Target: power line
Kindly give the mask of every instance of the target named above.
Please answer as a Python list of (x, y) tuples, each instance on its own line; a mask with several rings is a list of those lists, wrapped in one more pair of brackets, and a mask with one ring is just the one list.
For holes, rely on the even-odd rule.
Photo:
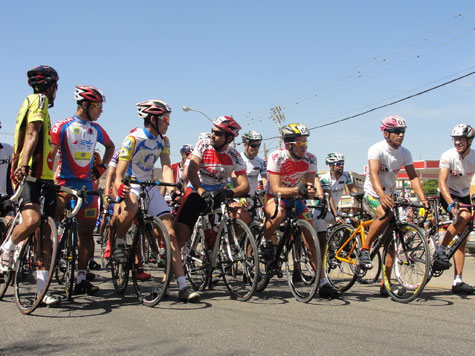
[[(402, 102), (429, 92), (440, 88), (447, 85), (475, 74), (475, 71), (474, 71), (467, 74), (463, 75), (451, 80), (430, 88), (419, 92), (394, 101), (383, 105), (378, 106), (360, 113), (338, 120), (333, 121), (329, 123), (324, 124), (310, 128), (309, 130), (312, 130), (336, 124), (345, 121), (361, 116), (380, 109), (397, 104), (398, 103)], [(274, 136), (267, 138), (262, 139), (267, 140), (278, 138), (278, 136)]]

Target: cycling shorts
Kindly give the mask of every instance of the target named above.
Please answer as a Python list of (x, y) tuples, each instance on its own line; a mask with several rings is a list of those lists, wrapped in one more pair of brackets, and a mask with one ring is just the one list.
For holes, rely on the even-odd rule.
[(368, 194), (365, 194), (363, 198), (363, 204), (364, 210), (368, 213), (374, 218), (376, 217), (376, 210), (381, 204), (379, 198), (373, 196)]
[[(303, 200), (295, 200), (294, 202), (298, 219), (302, 219), (307, 221), (313, 225), (313, 220), (312, 215), (308, 209), (307, 205), (306, 204)], [(281, 207), (285, 208), (287, 217), (289, 217), (289, 210), (288, 212), (291, 202), (291, 200), (285, 199), (281, 199)], [(267, 193), (266, 194), (265, 198), (266, 200), (266, 208), (274, 198), (273, 194)]]
[[(80, 209), (77, 215), (78, 220), (92, 219), (96, 220), (98, 215), (98, 207), (99, 205), (98, 200), (98, 196), (94, 195), (87, 195), (87, 202), (83, 201)], [(93, 182), (89, 180), (75, 179), (65, 179), (60, 182), (60, 184), (77, 190), (81, 190), (85, 186), (87, 190), (94, 190)], [(68, 205), (70, 201), (68, 198)]]
[(35, 204), (40, 204), (40, 196), (44, 196), (45, 198), (44, 202), (43, 213), (53, 218), (55, 217), (56, 203), (56, 190), (52, 187), (47, 187), (44, 192), (41, 192), (41, 188), (40, 183), (34, 182), (30, 182), (26, 181), (21, 195), (21, 199), (20, 210), (23, 210), (25, 205), (30, 203)]
[(319, 209), (314, 209), (313, 216), (314, 221), (315, 229), (318, 232), (326, 232), (327, 230), (327, 225), (330, 224), (335, 224), (336, 221), (334, 216), (330, 210), (328, 210), (324, 218), (317, 218), (321, 212), (321, 210)]
[(205, 200), (194, 190), (192, 188), (188, 187), (182, 203), (179, 208), (176, 215), (175, 222), (182, 223), (188, 226), (192, 231), (200, 214), (207, 209), (207, 204)]
[[(169, 206), (162, 195), (158, 186), (154, 186), (152, 187), (148, 187), (145, 189), (147, 193), (146, 196), (145, 206), (146, 210), (149, 215), (159, 217), (167, 214), (171, 214), (171, 210)], [(135, 184), (131, 184), (131, 188), (130, 193), (136, 196), (138, 201), (140, 197), (140, 185)]]
[[(460, 203), (470, 205), (471, 203), (470, 195), (469, 195), (462, 197), (456, 196), (452, 194), (450, 194), (453, 200)], [(443, 209), (447, 211), (448, 207), (448, 204), (443, 197), (441, 193), (440, 198), (440, 203), (443, 208)], [(451, 218), (453, 218), (453, 217), (452, 213), (449, 212)]]

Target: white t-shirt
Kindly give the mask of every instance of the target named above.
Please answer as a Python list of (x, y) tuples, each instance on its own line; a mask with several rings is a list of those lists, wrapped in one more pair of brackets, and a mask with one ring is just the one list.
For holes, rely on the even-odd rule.
[(342, 172), (342, 175), (337, 179), (331, 175), (330, 171), (324, 173), (320, 178), (320, 182), (322, 186), (322, 189), (331, 191), (331, 195), (336, 208), (345, 190), (345, 186), (353, 184), (352, 176), (347, 172)]
[(247, 169), (246, 168), (246, 173), (248, 177), (250, 189), (249, 195), (253, 195), (256, 192), (258, 184), (258, 178), (260, 174), (262, 177), (267, 178), (266, 164), (264, 160), (256, 156), (255, 158), (251, 160), (247, 157), (244, 152), (241, 157), (246, 165)]
[[(390, 194), (394, 192), (396, 185), (397, 176), (401, 168), (413, 164), (412, 155), (407, 149), (402, 146), (396, 149), (393, 148), (384, 140), (371, 146), (368, 151), (368, 161), (375, 159), (379, 160), (379, 173), (378, 173), (381, 184), (386, 194)], [(378, 196), (371, 183), (369, 170), (368, 169), (364, 185), (364, 193), (378, 198)]]
[(463, 197), (470, 195), (470, 187), (472, 178), (475, 172), (475, 151), (471, 149), (469, 154), (463, 159), (454, 147), (442, 153), (439, 166), (439, 168), (449, 168), (449, 175), (447, 180), (447, 184), (450, 193), (456, 196)]

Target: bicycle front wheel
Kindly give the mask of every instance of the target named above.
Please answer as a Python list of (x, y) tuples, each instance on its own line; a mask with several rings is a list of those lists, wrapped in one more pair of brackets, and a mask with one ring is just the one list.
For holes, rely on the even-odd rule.
[(77, 224), (73, 223), (64, 233), (65, 235), (66, 241), (65, 255), (65, 263), (66, 269), (65, 274), (65, 278), (66, 294), (67, 300), (71, 300), (72, 298), (74, 288), (75, 276), (74, 278), (76, 268), (77, 258)]
[[(318, 237), (312, 225), (305, 220), (297, 220), (295, 224), (296, 228), (292, 231), (292, 237), (291, 248), (288, 252), (285, 263), (287, 277), (288, 283), (291, 289), (292, 293), (299, 302), (309, 302), (317, 292), (320, 280), (322, 265), (321, 252)], [(312, 256), (305, 241), (311, 244), (313, 243), (316, 253)], [(312, 260), (316, 261), (316, 265)]]
[(259, 259), (257, 247), (253, 234), (247, 225), (241, 219), (234, 219), (228, 226), (228, 242), (225, 238), (221, 237), (221, 246), (218, 258), (220, 263), (224, 282), (227, 289), (233, 299), (244, 301), (249, 300), (255, 292), (259, 278)]
[[(50, 284), (54, 271), (58, 246), (56, 227), (52, 218), (48, 217), (46, 223), (43, 222), (43, 227), (25, 241), (20, 251), (15, 271), (14, 280), (15, 301), (21, 313), (26, 314), (30, 314), (38, 307), (46, 293)], [(40, 244), (40, 230), (44, 236)]]
[(208, 284), (211, 273), (210, 272), (211, 267), (205, 241), (205, 237), (203, 229), (200, 225), (196, 225), (191, 238), (186, 243), (182, 250), (182, 258), (184, 265), (184, 270), (188, 280), (195, 291), (203, 291)]
[[(110, 261), (111, 275), (115, 291), (119, 294), (124, 294), (127, 288), (129, 279), (130, 261), (130, 249), (127, 244), (126, 251), (129, 261), (125, 263), (118, 263), (111, 255)], [(115, 236), (115, 225), (111, 232), (111, 236)]]
[(399, 229), (395, 230), (391, 239), (385, 246), (383, 254), (383, 276), (384, 284), (389, 294), (394, 301), (405, 303), (412, 301), (420, 295), (428, 279), (430, 264), (430, 254), (426, 238), (416, 225), (405, 223)]
[[(5, 294), (7, 290), (9, 285), (11, 285), (13, 279), (12, 278), (13, 274), (11, 270), (3, 272), (3, 279), (0, 279), (0, 300), (2, 299)], [(7, 224), (4, 218), (0, 218), (0, 245), (2, 244), (7, 236)], [(10, 232), (12, 229), (12, 227), (10, 227)]]
[(134, 239), (134, 244), (132, 250), (136, 259), (132, 275), (134, 286), (136, 293), (143, 305), (152, 307), (159, 303), (165, 294), (169, 284), (171, 273), (172, 254), (169, 235), (163, 222), (159, 218), (155, 217), (147, 223), (139, 230)]
[(330, 235), (327, 241), (324, 262), (325, 274), (328, 282), (334, 287), (342, 292), (346, 291), (352, 287), (356, 280), (356, 276), (355, 271), (357, 267), (357, 255), (360, 248), (360, 240), (356, 233), (350, 241), (349, 239), (354, 231), (354, 229), (351, 225), (343, 224), (335, 228)]

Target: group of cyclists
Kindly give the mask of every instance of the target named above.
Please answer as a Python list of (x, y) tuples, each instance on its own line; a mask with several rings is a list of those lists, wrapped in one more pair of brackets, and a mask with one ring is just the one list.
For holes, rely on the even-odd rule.
[[(179, 301), (198, 302), (201, 295), (188, 284), (184, 271), (181, 250), (192, 234), (199, 216), (211, 206), (217, 209), (223, 201), (229, 202), (230, 215), (249, 224), (256, 217), (249, 214), (247, 197), (265, 189), (262, 212), (266, 216), (260, 253), (264, 259), (273, 259), (273, 236), (285, 218), (290, 198), (299, 197), (296, 203), (297, 217), (311, 223), (317, 233), (320, 251), (325, 251), (328, 225), (342, 223), (342, 214), (337, 207), (346, 187), (350, 192), (358, 193), (350, 174), (344, 170), (344, 156), (337, 152), (329, 153), (325, 158), (330, 171), (318, 177), (316, 156), (307, 151), (310, 130), (302, 123), (291, 123), (280, 130), (285, 147), (270, 153), (266, 162), (257, 155), (263, 138), (257, 131), (249, 131), (242, 135), (244, 151), (241, 155), (232, 145), (242, 128), (232, 116), (220, 116), (214, 120), (210, 133), (201, 134), (196, 145), (184, 145), (180, 150), (182, 160), (174, 165), (170, 160), (170, 140), (166, 134), (171, 122), (171, 108), (165, 101), (157, 99), (146, 100), (137, 104), (138, 115), (144, 125), (131, 130), (117, 150), (105, 130), (97, 122), (102, 113), (106, 99), (101, 90), (92, 86), (77, 85), (75, 89), (76, 114), (51, 126), (49, 111), (54, 105), (59, 79), (58, 73), (50, 66), (38, 66), (27, 72), (28, 83), (34, 90), (24, 101), (17, 117), (13, 150), (2, 144), (0, 152), (11, 166), (10, 178), (14, 185), (24, 184), (19, 206), (2, 209), (2, 215), (10, 216), (19, 208), (22, 221), (15, 226), (11, 238), (2, 244), (0, 252), (0, 283), (4, 272), (11, 269), (15, 248), (39, 227), (41, 213), (38, 183), (24, 181), (24, 177), (30, 176), (77, 189), (96, 190), (99, 178), (107, 172), (104, 194), (115, 202), (113, 223), (116, 237), (105, 252), (106, 257), (122, 263), (126, 261), (126, 235), (134, 221), (139, 206), (140, 186), (124, 179), (129, 176), (141, 181), (153, 179), (153, 171), (156, 161), (160, 159), (163, 182), (173, 183), (182, 180), (186, 185), (184, 192), (174, 187), (148, 189), (148, 214), (160, 218), (168, 231), (172, 253), (172, 272), (178, 286)], [(402, 145), (407, 127), (405, 118), (395, 115), (382, 119), (381, 128), (383, 139), (368, 149), (368, 171), (364, 185), (364, 206), (375, 218), (360, 249), (358, 258), (361, 270), (369, 270), (373, 267), (369, 253), (371, 246), (391, 220), (398, 172), (404, 166), (419, 201), (426, 209), (430, 207), (413, 164), (411, 153)], [(439, 188), (441, 205), (453, 216), (459, 216), (448, 228), (434, 255), (434, 268), (442, 270), (452, 267), (445, 250), (454, 237), (465, 230), (473, 215), (467, 208), (456, 208), (455, 201), (470, 205), (470, 183), (475, 170), (475, 156), (471, 148), (475, 130), (470, 125), (458, 124), (452, 132), (454, 147), (443, 153), (440, 162)], [(93, 231), (100, 213), (97, 196), (89, 196), (77, 216), (79, 224), (78, 265), (75, 287), (75, 294), (95, 295), (100, 289), (91, 283), (96, 275), (88, 269), (94, 254)], [(52, 191), (45, 195), (43, 211), (58, 222), (70, 198)], [(452, 292), (473, 294), (473, 287), (462, 281), (465, 243), (454, 256), (455, 274)], [(319, 284), (319, 295), (323, 298), (338, 298), (343, 293), (328, 282), (323, 268)], [(318, 271), (317, 248), (315, 240), (304, 234), (303, 239), (313, 271)], [(60, 303), (58, 295), (46, 294), (42, 304), (53, 305)], [(3, 194), (12, 193), (6, 173), (0, 179)], [(47, 271), (39, 269), (36, 274), (38, 292), (42, 287)], [(322, 206), (310, 211), (306, 203), (310, 198), (322, 201)], [(102, 157), (94, 157), (97, 142), (106, 147)], [(164, 196), (171, 196), (180, 205), (174, 212)], [(138, 278), (148, 279), (147, 273), (137, 273)], [(381, 295), (388, 296), (382, 284)]]

